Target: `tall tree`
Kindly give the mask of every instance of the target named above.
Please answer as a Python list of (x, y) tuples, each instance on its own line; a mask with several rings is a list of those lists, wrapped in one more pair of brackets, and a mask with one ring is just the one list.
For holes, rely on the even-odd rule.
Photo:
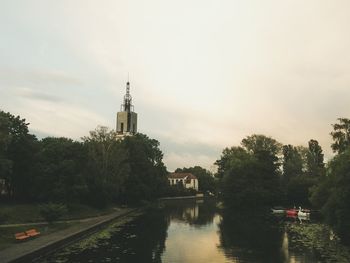
[(152, 139), (145, 135), (139, 133), (133, 136), (127, 137), (120, 143), (122, 148), (127, 154), (127, 158), (126, 162), (130, 165), (130, 173), (126, 179), (125, 184), (125, 188), (123, 196), (126, 201), (136, 202), (143, 199), (148, 200), (161, 196), (168, 184), (166, 176), (166, 168), (163, 162), (163, 154), (159, 147), (159, 141)]
[(331, 132), (331, 136), (333, 137), (334, 142), (331, 146), (334, 152), (341, 153), (348, 149), (350, 145), (350, 119), (344, 118), (338, 118), (339, 123), (337, 123), (332, 125), (334, 130), (334, 131)]
[(241, 143), (244, 148), (249, 152), (253, 154), (260, 162), (263, 168), (260, 172), (265, 174), (266, 177), (273, 177), (277, 175), (280, 166), (279, 159), (279, 155), (281, 151), (282, 144), (270, 137), (263, 135), (258, 135), (254, 134), (243, 139)]
[(4, 179), (6, 190), (10, 198), (15, 199), (26, 199), (30, 191), (31, 176), (34, 172), (32, 168), (35, 160), (37, 149), (37, 141), (35, 136), (29, 134), (28, 125), (25, 120), (4, 111), (0, 111), (0, 178)]
[(84, 145), (87, 151), (88, 157), (88, 161), (86, 175), (88, 185), (90, 193), (89, 198), (89, 202), (97, 206), (103, 206), (110, 201), (117, 201), (124, 190), (125, 181), (131, 171), (129, 163), (127, 162), (128, 152), (123, 149), (121, 145), (121, 141), (117, 140), (116, 133), (103, 126), (98, 126), (94, 131), (90, 131), (90, 136), (83, 137)]
[(307, 170), (310, 176), (319, 176), (323, 174), (324, 168), (324, 153), (323, 155), (322, 149), (317, 140), (315, 140), (311, 139), (308, 143), (307, 164)]
[(42, 202), (58, 202), (68, 204), (72, 202), (84, 202), (87, 195), (87, 187), (83, 172), (87, 159), (82, 143), (63, 137), (58, 138), (52, 137), (48, 137), (40, 140), (40, 149), (37, 160), (37, 173), (34, 177), (35, 195), (36, 200)]
[(350, 244), (350, 202), (349, 204), (350, 196), (350, 149), (348, 149), (333, 158), (328, 165), (327, 172), (327, 176), (322, 177), (318, 186), (313, 188), (312, 191), (311, 202), (321, 208), (321, 210), (326, 219), (335, 229), (343, 240), (348, 244)]
[(284, 177), (287, 181), (293, 177), (294, 177), (302, 175), (303, 171), (303, 161), (302, 157), (297, 148), (289, 144), (290, 145), (284, 145), (282, 150), (283, 152), (283, 175)]
[(218, 166), (219, 178), (222, 178), (220, 186), (222, 191), (223, 197), (226, 205), (238, 206), (242, 208), (246, 206), (257, 207), (263, 205), (270, 205), (276, 202), (280, 195), (279, 191), (278, 172), (278, 157), (277, 155), (280, 151), (281, 145), (275, 140), (269, 137), (262, 135), (252, 135), (242, 140), (242, 147), (233, 147), (224, 149), (220, 159), (215, 162)]

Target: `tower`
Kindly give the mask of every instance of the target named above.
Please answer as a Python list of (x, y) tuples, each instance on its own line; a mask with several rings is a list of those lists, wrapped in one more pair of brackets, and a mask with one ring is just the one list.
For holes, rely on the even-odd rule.
[(121, 106), (120, 112), (117, 113), (117, 121), (116, 130), (118, 135), (123, 137), (124, 136), (133, 135), (137, 133), (137, 113), (134, 112), (134, 107), (132, 104), (132, 98), (130, 94), (130, 85), (129, 80), (126, 84), (126, 94), (125, 94), (123, 103)]

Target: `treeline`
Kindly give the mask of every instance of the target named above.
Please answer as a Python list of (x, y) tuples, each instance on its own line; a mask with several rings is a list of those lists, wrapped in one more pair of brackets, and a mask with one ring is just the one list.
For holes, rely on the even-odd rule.
[(331, 134), (334, 142), (331, 146), (336, 156), (325, 165), (323, 152), (321, 147), (317, 141), (313, 139), (308, 142), (308, 147), (288, 145), (283, 145), (274, 139), (264, 135), (254, 135), (244, 138), (239, 146), (224, 149), (220, 158), (215, 163), (218, 167), (219, 190), (227, 207), (253, 209), (260, 207), (267, 207), (275, 205), (294, 206), (311, 206), (321, 210), (327, 221), (334, 226), (344, 241), (350, 242), (350, 123), (350, 119), (340, 118), (338, 123), (334, 124)]
[(50, 202), (67, 204), (72, 203), (83, 203), (100, 207), (110, 202), (123, 203), (131, 203), (143, 200), (149, 200), (166, 194), (169, 189), (166, 177), (166, 168), (162, 160), (163, 154), (159, 148), (159, 142), (142, 134), (117, 140), (115, 132), (105, 127), (99, 127), (79, 142), (68, 138), (49, 137), (39, 140), (28, 131), (28, 124), (25, 120), (0, 110), (0, 193), (0, 197), (9, 201), (24, 202)]

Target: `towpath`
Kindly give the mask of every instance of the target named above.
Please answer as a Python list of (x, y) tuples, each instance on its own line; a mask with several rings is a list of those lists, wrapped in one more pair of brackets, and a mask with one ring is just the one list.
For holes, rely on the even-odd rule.
[[(64, 222), (78, 222), (67, 228), (45, 235), (43, 235), (31, 240), (15, 244), (10, 247), (0, 250), (0, 263), (28, 262), (32, 259), (53, 250), (64, 246), (72, 242), (89, 235), (99, 230), (115, 219), (124, 217), (138, 211), (140, 209), (124, 208), (120, 208), (110, 214), (96, 217), (77, 220), (61, 221)], [(27, 224), (14, 224), (6, 226), (24, 226)], [(36, 225), (31, 223), (27, 225)], [(42, 224), (43, 222), (37, 224)]]

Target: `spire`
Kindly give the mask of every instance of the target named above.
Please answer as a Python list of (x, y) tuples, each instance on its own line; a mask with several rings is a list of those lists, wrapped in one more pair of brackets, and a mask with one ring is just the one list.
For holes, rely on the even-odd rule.
[(122, 110), (128, 112), (132, 111), (133, 110), (132, 99), (131, 95), (130, 94), (130, 84), (129, 80), (126, 84), (126, 93), (124, 97), (124, 104), (122, 104)]

